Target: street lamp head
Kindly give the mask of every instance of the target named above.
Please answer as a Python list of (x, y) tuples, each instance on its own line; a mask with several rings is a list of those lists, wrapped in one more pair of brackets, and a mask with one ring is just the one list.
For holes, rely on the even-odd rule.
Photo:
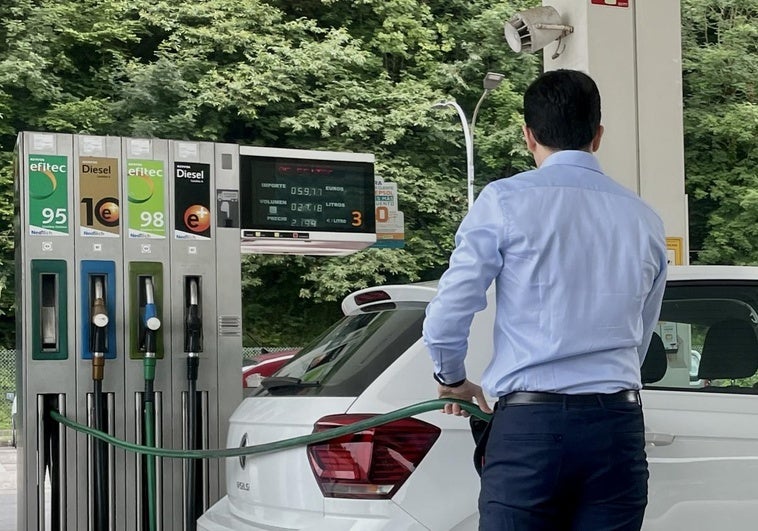
[(553, 6), (545, 6), (528, 9), (517, 13), (505, 24), (504, 29), (506, 41), (513, 51), (531, 53), (537, 52), (553, 41), (558, 40), (574, 31), (573, 26), (563, 24), (559, 13)]
[(501, 83), (505, 77), (503, 74), (492, 72), (488, 72), (485, 76), (483, 82), (483, 88), (486, 90), (493, 90), (497, 88)]

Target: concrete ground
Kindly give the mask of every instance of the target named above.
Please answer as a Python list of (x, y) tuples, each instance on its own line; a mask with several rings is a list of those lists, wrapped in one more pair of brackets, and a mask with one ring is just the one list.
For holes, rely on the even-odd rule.
[(13, 531), (17, 529), (17, 502), (16, 449), (10, 446), (0, 446), (0, 531)]

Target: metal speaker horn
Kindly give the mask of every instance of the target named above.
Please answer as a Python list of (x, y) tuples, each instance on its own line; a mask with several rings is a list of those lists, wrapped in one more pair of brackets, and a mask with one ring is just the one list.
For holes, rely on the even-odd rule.
[(561, 17), (557, 10), (552, 5), (525, 10), (515, 14), (504, 26), (505, 37), (508, 44), (514, 52), (522, 52), (533, 53), (539, 51), (550, 43), (572, 32), (573, 26), (562, 24)]

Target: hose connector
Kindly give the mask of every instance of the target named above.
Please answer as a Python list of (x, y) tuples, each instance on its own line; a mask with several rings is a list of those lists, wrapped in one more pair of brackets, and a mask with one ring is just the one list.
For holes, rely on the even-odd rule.
[(102, 352), (95, 352), (92, 358), (92, 379), (96, 381), (102, 381), (104, 377), (104, 371), (105, 359)]
[(156, 361), (155, 357), (150, 357), (146, 356), (143, 361), (143, 366), (144, 380), (147, 382), (145, 383), (154, 381), (155, 377), (155, 373)]
[(198, 377), (199, 358), (196, 354), (194, 355), (189, 355), (187, 359), (187, 379), (191, 381), (196, 381)]

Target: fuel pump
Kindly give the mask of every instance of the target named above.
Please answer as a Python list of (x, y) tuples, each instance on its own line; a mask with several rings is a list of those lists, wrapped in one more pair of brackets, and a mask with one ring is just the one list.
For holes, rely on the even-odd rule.
[[(104, 431), (104, 422), (102, 381), (104, 377), (104, 373), (107, 331), (109, 321), (104, 294), (104, 279), (100, 276), (94, 276), (92, 280), (92, 291), (90, 347), (92, 358), (93, 401), (94, 409), (92, 426), (97, 430)], [(108, 529), (107, 495), (108, 491), (107, 476), (107, 449), (101, 440), (93, 440), (94, 456), (94, 499), (92, 519), (97, 531), (104, 531)]]
[[(239, 369), (236, 358), (241, 350), (239, 179), (239, 149), (236, 145), (140, 138), (20, 132), (14, 155), (17, 211), (15, 233), (18, 323), (19, 427), (19, 529), (178, 531), (196, 528), (196, 518), (225, 493), (224, 465), (204, 457), (200, 461), (164, 460), (160, 448), (209, 449), (223, 444), (230, 415), (240, 400)], [(154, 449), (142, 456), (121, 452), (98, 435)], [(71, 432), (52, 420), (54, 414), (66, 415), (91, 431)], [(204, 370), (198, 372), (201, 353)]]
[[(190, 276), (187, 280), (188, 303), (185, 321), (185, 351), (187, 355), (187, 380), (188, 384), (187, 407), (187, 449), (192, 450), (197, 449), (197, 383), (199, 363), (199, 353), (201, 349), (202, 319), (200, 308), (198, 290), (198, 279)], [(196, 530), (196, 520), (198, 516), (196, 509), (196, 462), (187, 459), (185, 467), (187, 467), (186, 510), (187, 529), (191, 531)]]

